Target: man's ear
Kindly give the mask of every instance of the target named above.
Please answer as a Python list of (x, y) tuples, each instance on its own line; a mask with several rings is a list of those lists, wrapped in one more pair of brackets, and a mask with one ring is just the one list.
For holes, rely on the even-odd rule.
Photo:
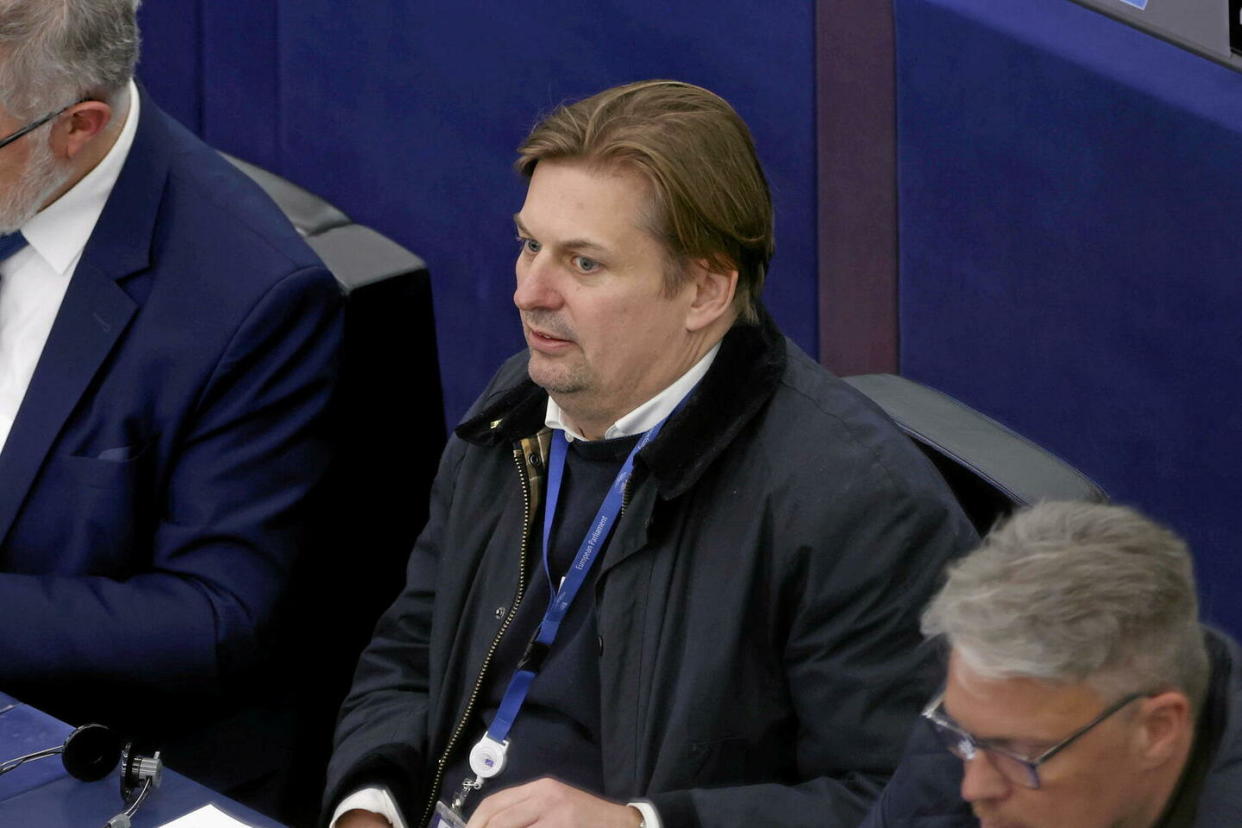
[(1193, 739), (1194, 722), (1191, 714), (1190, 703), (1186, 695), (1178, 691), (1167, 691), (1143, 700), (1139, 712), (1139, 730), (1136, 735), (1141, 760), (1145, 768), (1154, 768), (1179, 757), (1183, 747)]
[(51, 143), (53, 151), (57, 157), (66, 160), (72, 160), (87, 148), (106, 128), (113, 118), (113, 108), (105, 102), (92, 100), (76, 104), (58, 118), (52, 132)]
[(693, 290), (690, 304), (687, 310), (686, 327), (688, 331), (699, 331), (709, 326), (724, 316), (732, 314), (733, 302), (737, 287), (738, 273), (736, 269), (724, 271), (714, 270), (706, 260), (693, 260), (685, 264)]

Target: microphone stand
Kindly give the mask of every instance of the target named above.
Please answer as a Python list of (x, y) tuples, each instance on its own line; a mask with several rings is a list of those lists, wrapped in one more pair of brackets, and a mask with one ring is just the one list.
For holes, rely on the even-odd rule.
[[(132, 828), (132, 818), (141, 805), (161, 782), (163, 765), (158, 751), (151, 757), (144, 757), (132, 753), (132, 744), (126, 746), (121, 756), (121, 798), (128, 804), (125, 810), (111, 818), (103, 828)], [(135, 795), (134, 787), (141, 786)]]

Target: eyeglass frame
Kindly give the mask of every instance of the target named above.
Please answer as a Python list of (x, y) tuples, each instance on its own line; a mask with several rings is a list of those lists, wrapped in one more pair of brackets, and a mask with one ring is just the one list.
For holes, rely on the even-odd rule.
[(0, 150), (63, 114), (73, 107), (91, 100), (91, 98), (83, 98), (28, 124), (7, 136), (0, 138)]
[[(1097, 726), (1134, 701), (1152, 695), (1146, 692), (1130, 693), (1107, 707), (1089, 722), (1035, 757), (1024, 756), (994, 744), (990, 740), (978, 738), (963, 729), (943, 711), (943, 689), (924, 709), (921, 716), (929, 725), (946, 750), (964, 761), (971, 761), (981, 752), (999, 755), (1015, 761), (1026, 768), (1030, 783), (1023, 786), (1036, 791), (1041, 787), (1039, 767), (1080, 739)], [(1023, 783), (1004, 773), (1000, 766), (993, 763), (993, 767), (1008, 779), (1019, 784)], [(950, 741), (949, 736), (956, 737), (956, 742)], [(970, 748), (968, 756), (963, 746)]]

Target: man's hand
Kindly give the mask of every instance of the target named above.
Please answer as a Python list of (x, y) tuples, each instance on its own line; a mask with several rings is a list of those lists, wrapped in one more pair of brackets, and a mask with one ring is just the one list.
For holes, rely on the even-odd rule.
[(543, 828), (638, 828), (642, 818), (637, 810), (624, 805), (600, 798), (550, 778), (543, 778), (532, 782), (497, 792), (483, 800), (469, 821), (467, 828), (523, 828), (528, 825)]
[(391, 828), (391, 823), (384, 817), (373, 812), (359, 809), (353, 809), (343, 814), (336, 822), (334, 828)]

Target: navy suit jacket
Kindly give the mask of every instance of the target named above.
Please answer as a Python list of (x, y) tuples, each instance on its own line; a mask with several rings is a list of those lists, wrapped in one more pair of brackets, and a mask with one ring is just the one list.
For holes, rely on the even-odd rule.
[(338, 285), (266, 195), (142, 94), (140, 120), (131, 152), (80, 260), (0, 459), (0, 688), (66, 718), (150, 724), (150, 700), (213, 696), (268, 655), (269, 636), (304, 537), (306, 500), (329, 464), (330, 445), (323, 417), (337, 373), (342, 299)]

